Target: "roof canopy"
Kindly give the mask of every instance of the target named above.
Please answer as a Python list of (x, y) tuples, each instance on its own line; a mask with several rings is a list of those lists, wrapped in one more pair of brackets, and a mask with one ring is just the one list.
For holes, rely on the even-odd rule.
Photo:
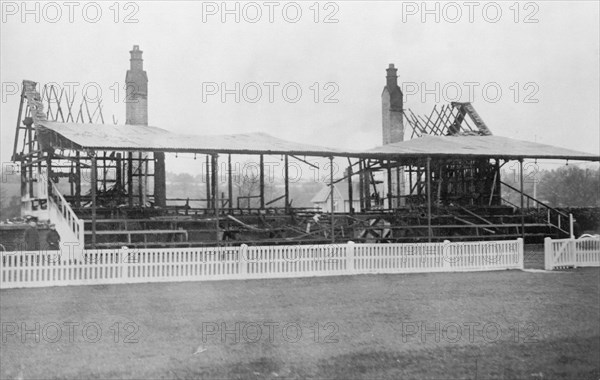
[(230, 135), (190, 135), (176, 134), (160, 128), (149, 126), (131, 125), (88, 124), (64, 123), (41, 121), (36, 125), (43, 135), (50, 133), (55, 138), (63, 138), (83, 149), (98, 150), (162, 151), (170, 152), (227, 153), (252, 154), (262, 153), (269, 154), (301, 154), (321, 156), (329, 156), (341, 153), (336, 149), (293, 142), (279, 139), (264, 133), (250, 133)]
[(498, 136), (432, 136), (428, 135), (410, 140), (386, 145), (365, 151), (367, 155), (415, 158), (448, 156), (453, 157), (481, 157), (515, 159), (527, 158), (568, 159), (594, 161), (600, 161), (600, 157), (598, 155), (532, 142), (519, 140)]
[(599, 155), (542, 144), (497, 136), (425, 136), (406, 141), (390, 144), (367, 150), (353, 151), (303, 144), (279, 139), (264, 133), (250, 133), (230, 135), (190, 135), (176, 134), (157, 127), (134, 125), (85, 124), (38, 121), (36, 127), (42, 140), (50, 144), (57, 144), (66, 148), (70, 145), (79, 149), (102, 150), (182, 152), (203, 153), (270, 154), (290, 154), (320, 156), (342, 156), (372, 158), (403, 158), (418, 159), (426, 157), (468, 157), (518, 159), (526, 158), (565, 159), (593, 161), (600, 161)]

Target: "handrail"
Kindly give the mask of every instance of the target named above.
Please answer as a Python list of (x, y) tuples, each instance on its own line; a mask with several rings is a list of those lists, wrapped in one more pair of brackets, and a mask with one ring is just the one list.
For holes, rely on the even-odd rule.
[[(569, 217), (568, 215), (548, 205), (525, 193), (522, 193), (524, 196), (534, 201), (544, 207), (561, 215), (567, 218)], [(500, 181), (500, 183), (515, 191), (516, 191), (521, 194), (521, 191), (513, 186), (509, 185), (502, 181)]]
[(76, 236), (81, 247), (85, 246), (84, 245), (84, 224), (82, 220), (78, 218), (76, 214), (64, 197), (60, 192), (57, 187), (52, 181), (51, 183), (52, 191), (52, 195), (48, 197), (48, 200), (55, 203), (60, 213), (66, 220), (70, 229)]
[[(544, 203), (514, 187), (502, 181), (498, 181), (503, 185), (515, 191), (542, 206), (547, 209), (547, 223), (555, 227), (561, 231), (570, 235), (568, 236), (573, 236), (573, 219), (571, 214), (568, 215)], [(565, 230), (561, 221), (561, 216), (567, 219), (569, 227), (569, 231)], [(550, 213), (551, 211), (557, 214), (557, 224), (552, 224)]]

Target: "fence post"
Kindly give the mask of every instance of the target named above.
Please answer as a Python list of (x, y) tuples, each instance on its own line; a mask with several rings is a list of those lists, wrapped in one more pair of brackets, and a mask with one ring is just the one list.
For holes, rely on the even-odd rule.
[(247, 271), (248, 245), (244, 244), (242, 244), (238, 252), (238, 272), (240, 277), (242, 278), (246, 278), (247, 276)]
[(451, 254), (451, 249), (452, 243), (448, 240), (444, 240), (441, 246), (441, 251), (442, 249), (441, 255), (442, 265), (443, 271), (447, 272), (451, 271), (451, 264), (449, 255)]
[(519, 238), (517, 239), (518, 253), (518, 264), (520, 269), (524, 269), (524, 242), (523, 238)]
[[(120, 277), (124, 280), (128, 278), (128, 271), (129, 251), (128, 247), (123, 247), (117, 251), (119, 254), (119, 258), (120, 266), (121, 270)], [(126, 281), (122, 281), (126, 283), (128, 282)]]
[(575, 238), (574, 234), (573, 225), (574, 221), (572, 213), (569, 213), (569, 224), (570, 238), (573, 239)]
[(553, 268), (553, 258), (554, 256), (552, 250), (552, 241), (550, 237), (546, 237), (544, 240), (544, 266), (545, 270), (552, 270)]
[(348, 241), (346, 245), (346, 271), (351, 274), (356, 272), (355, 271), (354, 258), (354, 253), (355, 243), (352, 241)]

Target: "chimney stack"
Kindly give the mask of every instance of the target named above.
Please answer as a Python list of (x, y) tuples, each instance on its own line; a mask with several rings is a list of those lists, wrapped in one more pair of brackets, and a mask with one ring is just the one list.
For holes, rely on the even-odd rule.
[[(133, 125), (148, 125), (148, 79), (146, 71), (144, 71), (143, 66), (142, 50), (140, 50), (139, 45), (134, 45), (130, 53), (130, 68), (127, 72), (126, 77), (126, 89), (125, 93), (126, 99), (126, 124)], [(148, 172), (148, 167), (143, 167), (149, 163), (142, 161), (143, 156), (142, 152), (139, 152), (135, 161), (129, 155), (128, 164), (132, 168), (131, 172), (137, 172), (138, 176), (127, 178), (130, 182), (129, 191), (131, 191), (130, 197), (133, 201), (134, 194), (139, 205), (145, 205), (147, 200), (146, 195), (150, 192), (145, 180), (141, 175)], [(166, 179), (165, 156), (164, 152), (153, 152), (154, 170), (154, 174), (152, 178), (154, 183), (154, 202), (155, 206), (162, 207), (166, 206)]]
[(394, 65), (392, 62), (386, 70), (387, 73), (386, 78), (386, 84), (388, 88), (389, 89), (398, 87), (397, 80), (398, 76), (397, 75), (397, 70)]
[(139, 45), (134, 45), (133, 50), (130, 51), (130, 70), (127, 71), (126, 80), (126, 124), (141, 125), (148, 125), (148, 108), (147, 103), (148, 87), (148, 80), (146, 72), (143, 69), (142, 51), (139, 49)]
[(389, 66), (386, 70), (386, 85), (384, 88), (382, 95), (382, 117), (383, 139), (383, 145), (403, 141), (404, 136), (403, 115), (403, 95), (397, 81), (397, 70), (393, 64), (389, 64)]
[[(393, 64), (389, 64), (389, 66), (386, 70), (386, 83), (382, 95), (382, 121), (383, 145), (404, 141), (403, 109), (403, 95), (398, 83), (397, 70)], [(405, 193), (404, 171), (402, 167), (392, 168), (391, 182), (389, 185), (392, 191), (390, 195), (393, 199), (392, 204), (392, 208), (403, 207), (405, 203), (403, 196)]]

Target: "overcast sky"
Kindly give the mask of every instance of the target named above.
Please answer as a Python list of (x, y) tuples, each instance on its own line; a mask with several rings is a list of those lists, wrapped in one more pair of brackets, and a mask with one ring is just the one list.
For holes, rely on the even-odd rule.
[[(78, 82), (78, 95), (86, 84), (91, 99), (100, 88), (107, 122), (114, 116), (122, 124), (125, 118), (124, 81), (129, 64), (129, 52), (134, 44), (140, 45), (149, 79), (149, 124), (176, 132), (201, 134), (218, 133), (265, 132), (283, 139), (341, 148), (369, 148), (381, 144), (381, 97), (387, 64), (395, 63), (405, 94), (405, 106), (420, 114), (429, 113), (434, 104), (456, 100), (471, 101), (494, 134), (598, 153), (600, 149), (599, 84), (599, 7), (597, 1), (506, 2), (428, 3), (428, 14), (419, 2), (322, 2), (228, 3), (231, 14), (224, 13), (220, 2), (162, 1), (120, 3), (116, 8), (113, 2), (79, 3), (72, 9), (62, 3), (29, 3), (30, 13), (24, 12), (20, 2), (2, 2), (1, 56), (2, 106), (1, 155), (3, 162), (10, 160), (19, 100), (13, 86), (26, 78), (42, 83)], [(234, 93), (222, 97), (223, 85), (234, 92), (239, 82), (239, 104)]]

